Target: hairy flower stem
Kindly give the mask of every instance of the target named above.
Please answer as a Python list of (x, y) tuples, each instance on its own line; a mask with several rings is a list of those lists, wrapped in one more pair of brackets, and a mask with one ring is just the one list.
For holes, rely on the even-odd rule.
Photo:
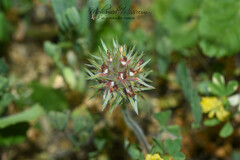
[(148, 142), (147, 141), (142, 129), (132, 117), (129, 112), (127, 107), (126, 107), (124, 103), (121, 107), (122, 114), (124, 118), (124, 120), (128, 127), (133, 131), (137, 138), (143, 146), (147, 153), (150, 153), (150, 146)]

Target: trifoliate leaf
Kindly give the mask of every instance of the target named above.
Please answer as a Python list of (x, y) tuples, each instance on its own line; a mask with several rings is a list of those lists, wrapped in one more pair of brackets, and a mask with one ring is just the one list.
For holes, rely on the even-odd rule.
[(167, 111), (163, 111), (159, 113), (155, 113), (154, 116), (162, 126), (166, 126), (167, 123), (170, 117), (171, 113), (171, 111), (169, 110)]

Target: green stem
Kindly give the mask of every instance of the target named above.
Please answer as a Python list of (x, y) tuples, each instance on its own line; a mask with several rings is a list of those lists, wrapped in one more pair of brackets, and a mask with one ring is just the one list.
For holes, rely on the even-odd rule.
[(125, 103), (121, 108), (122, 114), (124, 118), (124, 120), (127, 125), (133, 132), (136, 136), (137, 138), (143, 146), (147, 153), (150, 153), (150, 146), (146, 139), (146, 138), (142, 129), (132, 117), (129, 112), (127, 106), (126, 108)]

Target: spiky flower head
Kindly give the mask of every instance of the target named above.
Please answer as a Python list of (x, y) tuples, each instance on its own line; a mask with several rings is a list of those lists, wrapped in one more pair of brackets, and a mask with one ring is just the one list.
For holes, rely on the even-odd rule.
[(145, 62), (143, 60), (143, 53), (139, 54), (134, 51), (135, 47), (130, 48), (132, 49), (127, 49), (126, 45), (119, 45), (118, 42), (113, 40), (113, 48), (107, 48), (103, 41), (101, 40), (103, 51), (99, 46), (100, 57), (92, 55), (92, 56), (89, 60), (90, 64), (86, 64), (90, 69), (85, 68), (85, 69), (89, 76), (87, 79), (96, 80), (97, 84), (90, 87), (97, 89), (97, 92), (103, 93), (103, 108), (104, 110), (108, 103), (111, 105), (110, 114), (113, 109), (123, 102), (129, 101), (133, 107), (136, 113), (138, 114), (137, 99), (137, 95), (141, 95), (141, 91), (154, 89), (155, 88), (145, 82), (152, 82), (146, 77), (152, 72), (143, 68), (149, 63), (150, 59)]

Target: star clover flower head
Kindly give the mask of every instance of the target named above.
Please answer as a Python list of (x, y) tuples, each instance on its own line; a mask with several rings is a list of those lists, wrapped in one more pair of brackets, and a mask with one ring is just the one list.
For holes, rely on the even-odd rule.
[(143, 53), (139, 54), (134, 51), (135, 47), (128, 49), (126, 45), (119, 45), (117, 41), (113, 40), (113, 48), (107, 47), (101, 39), (102, 47), (103, 48), (99, 47), (100, 56), (92, 55), (90, 59), (88, 59), (90, 63), (85, 69), (88, 75), (89, 75), (87, 79), (96, 81), (96, 84), (91, 87), (96, 89), (97, 94), (99, 92), (103, 94), (103, 110), (109, 103), (111, 107), (110, 112), (119, 105), (124, 102), (130, 102), (133, 107), (134, 111), (138, 114), (137, 97), (142, 91), (154, 89), (155, 88), (146, 82), (152, 82), (146, 77), (152, 72), (144, 67), (150, 62), (150, 59), (144, 62), (143, 57)]

